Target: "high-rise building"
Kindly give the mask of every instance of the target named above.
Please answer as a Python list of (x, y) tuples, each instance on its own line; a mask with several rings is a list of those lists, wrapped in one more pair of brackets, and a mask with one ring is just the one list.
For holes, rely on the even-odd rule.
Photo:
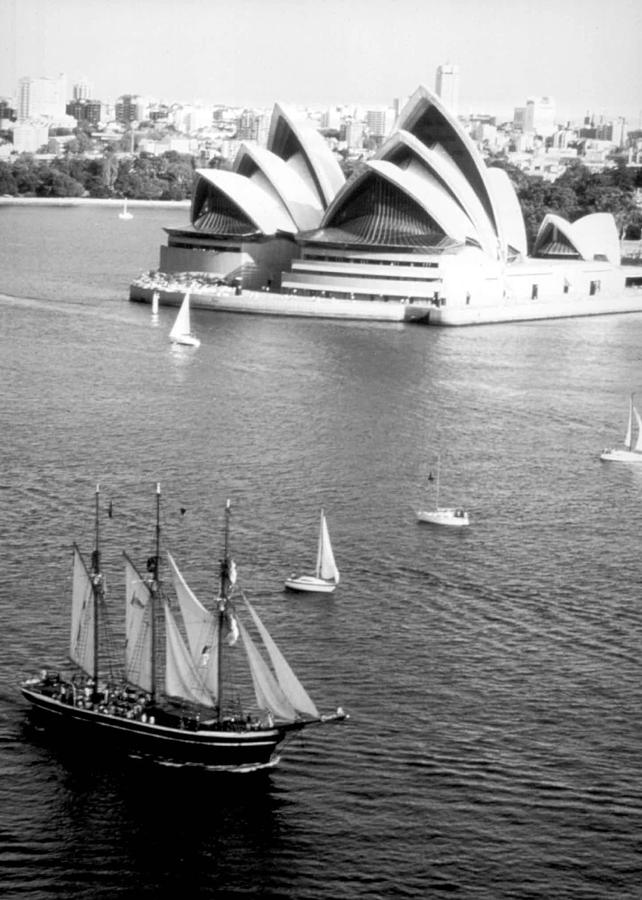
[(436, 93), (452, 114), (456, 114), (458, 107), (459, 79), (459, 67), (448, 63), (440, 65), (437, 69), (436, 78)]
[(74, 84), (72, 88), (72, 99), (82, 101), (91, 99), (93, 87), (88, 81), (84, 80)]
[(18, 121), (23, 122), (30, 119), (41, 118), (56, 119), (65, 115), (66, 88), (66, 76), (61, 74), (56, 78), (40, 78), (24, 77), (19, 80), (18, 87)]
[(543, 137), (548, 137), (554, 134), (557, 129), (555, 123), (555, 104), (554, 100), (548, 97), (540, 98), (529, 98), (526, 104), (524, 116), (523, 130), (526, 133), (532, 132)]
[(104, 117), (104, 104), (97, 100), (72, 100), (66, 106), (66, 114), (76, 119), (77, 122), (86, 122), (93, 126), (97, 126)]
[(121, 95), (116, 102), (115, 107), (115, 113), (117, 122), (126, 125), (144, 120), (148, 104), (143, 98), (137, 95)]

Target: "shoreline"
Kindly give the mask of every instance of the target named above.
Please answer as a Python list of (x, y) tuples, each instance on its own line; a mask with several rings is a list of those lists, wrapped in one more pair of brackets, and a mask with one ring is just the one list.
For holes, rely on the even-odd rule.
[[(31, 206), (93, 206), (122, 207), (124, 202), (125, 198), (113, 198), (59, 197), (16, 197), (5, 195), (0, 197), (0, 206), (20, 205)], [(127, 207), (134, 207), (182, 208), (189, 209), (191, 205), (191, 200), (172, 201), (168, 200), (143, 200), (127, 199)]]

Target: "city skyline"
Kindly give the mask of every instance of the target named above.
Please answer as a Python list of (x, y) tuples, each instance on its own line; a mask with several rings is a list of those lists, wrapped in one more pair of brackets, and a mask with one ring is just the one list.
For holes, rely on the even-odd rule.
[(486, 112), (508, 117), (531, 96), (551, 96), (559, 119), (575, 119), (586, 113), (627, 118), (631, 127), (640, 127), (642, 114), (642, 61), (638, 49), (642, 12), (636, 0), (615, 0), (606, 7), (596, 0), (544, 0), (536, 6), (524, 1), (488, 0), (483, 6), (472, 0), (455, 0), (450, 6), (427, 0), (237, 0), (232, 4), (215, 0), (186, 0), (180, 5), (168, 0), (110, 0), (0, 0), (0, 96), (14, 96), (19, 78), (67, 75), (69, 92), (76, 81), (90, 81), (96, 99), (111, 100), (128, 92), (186, 103), (199, 98), (208, 103), (264, 107), (280, 102), (311, 106), (351, 103), (375, 106), (406, 98), (420, 83), (433, 90), (437, 66), (448, 62), (459, 67), (459, 113)]

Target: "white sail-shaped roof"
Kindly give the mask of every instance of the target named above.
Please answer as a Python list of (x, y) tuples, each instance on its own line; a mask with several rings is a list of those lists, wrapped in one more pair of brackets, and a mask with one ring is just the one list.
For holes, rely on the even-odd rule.
[(423, 86), (419, 86), (410, 98), (400, 113), (396, 128), (407, 130), (428, 147), (440, 146), (444, 152), (460, 170), (475, 192), (495, 229), (502, 245), (503, 241), (501, 223), (491, 184), (487, 177), (487, 168), (476, 146), (457, 119), (445, 106), (438, 97)]
[[(424, 231), (432, 230), (463, 244), (468, 237), (478, 242), (479, 238), (470, 220), (445, 188), (434, 178), (426, 174), (400, 169), (391, 163), (380, 160), (373, 160), (366, 164), (364, 171), (354, 181), (349, 182), (327, 211), (322, 223), (322, 228), (329, 229), (345, 223), (349, 216), (352, 202), (360, 219), (381, 220), (377, 230), (381, 236), (381, 242), (386, 242), (386, 234), (403, 233), (405, 229), (408, 234), (419, 233), (423, 225)], [(392, 188), (391, 194), (382, 198), (379, 208), (361, 209), (359, 199), (373, 178), (380, 179)], [(395, 192), (399, 199), (394, 201)]]
[(278, 156), (292, 168), (312, 189), (325, 210), (345, 181), (345, 178), (337, 160), (326, 142), (311, 122), (298, 118), (293, 110), (279, 104), (275, 104), (271, 120), (267, 148)]
[(236, 173), (218, 169), (199, 169), (196, 174), (199, 180), (196, 184), (193, 195), (191, 213), (191, 220), (194, 226), (200, 230), (222, 232), (226, 228), (221, 223), (223, 216), (237, 234), (252, 231), (272, 235), (279, 231), (295, 233), (297, 229), (287, 210), (275, 197), (271, 190), (266, 190), (256, 183)]
[(501, 227), (506, 249), (511, 249), (524, 256), (527, 254), (527, 235), (523, 215), (515, 189), (506, 171), (500, 168), (490, 166), (486, 171), (487, 179), (491, 188)]
[(95, 609), (92, 580), (78, 548), (74, 544), (73, 565), (72, 602), (70, 646), (70, 659), (88, 675), (93, 676), (94, 672), (94, 623)]
[(613, 215), (609, 213), (594, 213), (582, 217), (574, 222), (572, 226), (572, 233), (577, 241), (581, 242), (589, 256), (584, 258), (593, 259), (597, 257), (604, 257), (614, 265), (620, 265), (621, 259), (620, 243), (616, 224)]
[(555, 214), (547, 214), (540, 225), (533, 250), (533, 255), (543, 257), (575, 256), (584, 260), (605, 259), (615, 265), (620, 264), (620, 249), (615, 220), (611, 214), (599, 213), (585, 216), (573, 223)]
[(401, 168), (420, 173), (424, 171), (430, 174), (442, 184), (456, 203), (460, 205), (473, 224), (484, 250), (494, 256), (497, 250), (497, 236), (494, 228), (477, 195), (461, 171), (440, 145), (427, 146), (409, 132), (402, 129), (393, 133), (379, 151), (376, 158), (393, 163)]
[(130, 559), (125, 555), (126, 616), (125, 675), (127, 681), (148, 692), (152, 691), (152, 669), (151, 646), (152, 635), (151, 618), (152, 605), (149, 587), (143, 580)]
[(325, 210), (318, 195), (293, 167), (284, 162), (280, 157), (265, 148), (242, 142), (234, 162), (234, 171), (255, 183), (285, 207), (296, 227), (300, 230), (307, 230), (317, 227)]

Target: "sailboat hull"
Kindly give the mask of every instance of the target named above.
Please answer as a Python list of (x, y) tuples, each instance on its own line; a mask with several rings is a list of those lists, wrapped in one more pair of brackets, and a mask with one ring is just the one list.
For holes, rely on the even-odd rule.
[(172, 343), (185, 346), (199, 347), (201, 343), (199, 339), (188, 335), (177, 337), (172, 337)]
[(295, 576), (286, 579), (285, 584), (286, 589), (293, 591), (303, 592), (326, 593), (332, 593), (336, 588), (336, 582), (327, 580), (313, 576)]
[(20, 692), (32, 704), (33, 712), (45, 721), (49, 731), (54, 732), (59, 729), (64, 742), (69, 741), (72, 729), (84, 740), (91, 739), (101, 744), (106, 741), (131, 755), (140, 754), (159, 762), (193, 765), (230, 771), (251, 771), (275, 766), (278, 762), (277, 748), (293, 730), (303, 726), (298, 723), (259, 730), (209, 730), (202, 726), (197, 730), (127, 718), (88, 708), (80, 708), (23, 685)]
[(467, 512), (458, 508), (438, 508), (434, 510), (416, 512), (419, 521), (437, 525), (453, 527), (463, 527), (469, 525), (469, 518)]
[(604, 461), (642, 464), (642, 452), (636, 451), (632, 451), (621, 449), (607, 449), (600, 454), (600, 459)]

